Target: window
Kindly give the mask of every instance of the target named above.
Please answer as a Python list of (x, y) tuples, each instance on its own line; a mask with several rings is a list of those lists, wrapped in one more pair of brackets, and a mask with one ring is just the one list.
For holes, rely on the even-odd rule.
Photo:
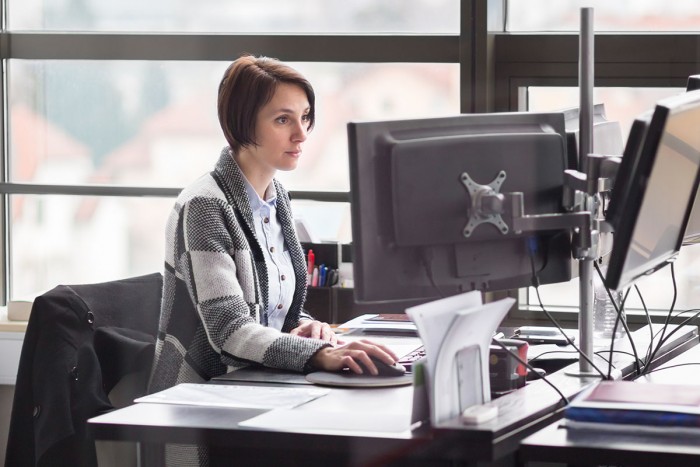
[(452, 0), (383, 0), (379, 2), (371, 0), (304, 0), (292, 2), (281, 0), (201, 0), (194, 2), (183, 0), (153, 0), (147, 2), (128, 0), (112, 3), (96, 0), (9, 0), (8, 17), (9, 29), (17, 31), (77, 31), (174, 32), (276, 33), (459, 33), (459, 2)]
[(6, 0), (8, 16), (2, 60), (6, 93), (1, 94), (6, 112), (2, 140), (7, 142), (3, 155), (6, 171), (0, 183), (9, 226), (1, 233), (9, 248), (3, 252), (3, 298), (34, 293), (62, 283), (85, 283), (118, 278), (162, 270), (165, 222), (178, 190), (212, 168), (225, 142), (216, 117), (216, 93), (219, 81), (230, 61), (245, 52), (278, 57), (308, 76), (317, 93), (317, 122), (297, 171), (279, 174), (279, 178), (293, 194), (293, 208), (320, 240), (351, 241), (346, 126), (347, 121), (452, 115), (460, 111), (460, 70), (458, 61), (459, 3), (455, 0), (368, 1), (350, 2), (310, 0), (292, 3), (274, 0), (256, 2), (209, 0), (195, 4), (174, 0), (107, 4), (93, 0)]

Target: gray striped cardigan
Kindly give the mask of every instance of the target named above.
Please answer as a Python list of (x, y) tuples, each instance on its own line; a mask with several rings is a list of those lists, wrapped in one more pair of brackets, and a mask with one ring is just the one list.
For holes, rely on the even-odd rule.
[(224, 148), (214, 171), (200, 178), (181, 193), (168, 220), (163, 295), (158, 335), (149, 391), (154, 392), (185, 382), (201, 382), (234, 369), (257, 363), (270, 367), (308, 372), (310, 358), (320, 349), (330, 344), (320, 340), (293, 336), (287, 333), (299, 324), (300, 319), (311, 318), (302, 311), (306, 292), (306, 269), (303, 252), (294, 230), (288, 194), (278, 181), (273, 181), (277, 191), (277, 213), (295, 271), (296, 287), (292, 303), (281, 332), (265, 326), (267, 305), (267, 267), (253, 227), (253, 219), (243, 176), (228, 148)]

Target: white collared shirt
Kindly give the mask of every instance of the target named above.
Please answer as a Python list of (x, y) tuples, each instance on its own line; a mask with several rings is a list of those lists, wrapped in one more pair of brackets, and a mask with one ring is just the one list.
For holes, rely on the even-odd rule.
[(268, 274), (268, 293), (267, 326), (281, 330), (292, 302), (295, 288), (295, 277), (290, 255), (283, 236), (281, 225), (277, 219), (276, 206), (276, 192), (273, 182), (268, 186), (265, 192), (265, 200), (261, 199), (250, 183), (245, 179), (247, 192), (253, 215), (255, 233), (265, 256)]

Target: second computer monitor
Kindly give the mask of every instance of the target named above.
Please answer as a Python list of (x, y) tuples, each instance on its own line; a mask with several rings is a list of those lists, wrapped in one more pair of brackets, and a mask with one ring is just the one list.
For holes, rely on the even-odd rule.
[(676, 257), (684, 239), (686, 228), (697, 190), (700, 159), (700, 90), (662, 100), (656, 106), (645, 131), (632, 132), (629, 137), (637, 140), (628, 141), (627, 147), (639, 147), (638, 151), (628, 153), (636, 157), (634, 164), (624, 165), (626, 153), (618, 176), (626, 177), (625, 190), (613, 191), (612, 203), (617, 205), (611, 220), (615, 230), (613, 248), (605, 282), (608, 287), (617, 290), (625, 288), (639, 278), (653, 272), (666, 265)]
[[(447, 118), (357, 123), (348, 124), (354, 256), (355, 296), (358, 302), (432, 299), (470, 290), (497, 290), (531, 285), (533, 265), (541, 284), (570, 280), (572, 271), (570, 234), (567, 230), (517, 234), (510, 225), (504, 230), (496, 224), (484, 223), (465, 230), (473, 208), (474, 196), (465, 185), (463, 174), (479, 185), (497, 184), (501, 193), (523, 192), (526, 214), (561, 213), (564, 170), (568, 168), (563, 113), (502, 113), (461, 115)], [(505, 205), (506, 219), (512, 207)]]

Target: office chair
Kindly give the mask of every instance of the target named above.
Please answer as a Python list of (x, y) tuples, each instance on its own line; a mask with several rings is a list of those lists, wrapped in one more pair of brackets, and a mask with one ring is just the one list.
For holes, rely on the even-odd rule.
[[(103, 283), (68, 286), (62, 284), (35, 299), (22, 348), (13, 402), (5, 464), (9, 466), (67, 465), (94, 466), (99, 464), (94, 442), (87, 433), (86, 419), (132, 402), (135, 397), (145, 394), (152, 361), (157, 331), (162, 290), (162, 274), (153, 274)], [(113, 452), (105, 456), (121, 466), (125, 459)], [(137, 451), (135, 445), (128, 448), (135, 464)]]

